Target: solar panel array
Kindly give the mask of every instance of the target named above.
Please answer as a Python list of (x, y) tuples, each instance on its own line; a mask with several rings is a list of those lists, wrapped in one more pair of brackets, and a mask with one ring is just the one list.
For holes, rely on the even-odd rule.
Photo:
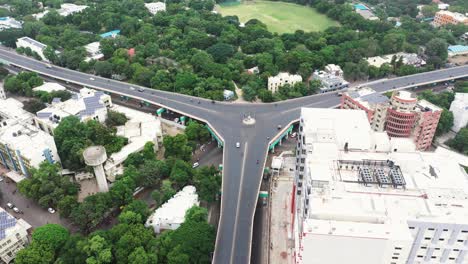
[(81, 115), (90, 115), (94, 114), (96, 110), (104, 107), (104, 106), (100, 101), (100, 96), (93, 96), (91, 97), (83, 98), (83, 101), (85, 105), (85, 109), (86, 110), (82, 111)]
[(38, 112), (37, 115), (38, 118), (50, 118), (48, 117), (52, 115), (52, 113), (50, 112)]
[(381, 184), (390, 184), (392, 183), (389, 177), (387, 176), (382, 168), (377, 168), (374, 172), (374, 174), (377, 179), (377, 181)]
[(6, 236), (6, 230), (16, 225), (16, 219), (10, 215), (5, 211), (1, 211), (3, 212), (0, 212), (0, 240), (4, 239)]
[(392, 167), (389, 173), (392, 180), (395, 185), (405, 185), (405, 181), (400, 169), (397, 167)]

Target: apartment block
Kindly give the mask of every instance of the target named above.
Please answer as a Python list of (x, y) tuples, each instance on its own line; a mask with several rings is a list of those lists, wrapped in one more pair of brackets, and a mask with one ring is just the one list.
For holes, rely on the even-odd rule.
[(292, 215), (294, 224), (291, 231), (294, 235), (295, 251), (291, 261), (295, 263), (320, 264), (324, 263), (331, 264), (354, 263), (369, 264), (444, 263), (468, 263), (468, 238), (468, 181), (467, 174), (456, 161), (436, 152), (422, 152), (415, 150), (415, 144), (408, 138), (389, 138), (384, 132), (376, 132), (371, 128), (365, 111), (338, 109), (320, 109), (302, 108), (301, 113), (297, 147), (296, 172)]
[(286, 72), (280, 72), (278, 75), (274, 76), (268, 78), (268, 88), (272, 93), (276, 93), (282, 85), (283, 86), (287, 84), (290, 85), (293, 85), (297, 83), (302, 82), (302, 78), (300, 75), (296, 75), (290, 74)]
[(459, 24), (463, 24), (468, 25), (468, 18), (464, 15), (460, 13), (443, 10), (441, 10), (435, 14), (434, 21), (434, 25), (437, 26), (443, 26), (449, 24), (455, 24), (453, 25)]
[(19, 250), (23, 249), (28, 242), (28, 230), (32, 227), (22, 219), (17, 219), (2, 208), (0, 208), (0, 258), (3, 263), (8, 263), (12, 262), (16, 255)]
[(386, 131), (390, 137), (394, 137), (413, 138), (418, 150), (425, 150), (430, 147), (433, 139), (442, 110), (441, 108), (425, 100), (418, 101), (414, 94), (406, 91), (395, 92), (390, 99), (368, 87), (360, 87), (351, 89), (344, 93), (341, 100), (341, 109), (356, 109), (365, 110), (372, 129), (379, 132)]
[(343, 89), (348, 87), (349, 83), (343, 78), (343, 72), (340, 66), (334, 64), (330, 64), (324, 67), (324, 71), (315, 71), (312, 75), (312, 80), (317, 80), (321, 82), (320, 92), (326, 92)]

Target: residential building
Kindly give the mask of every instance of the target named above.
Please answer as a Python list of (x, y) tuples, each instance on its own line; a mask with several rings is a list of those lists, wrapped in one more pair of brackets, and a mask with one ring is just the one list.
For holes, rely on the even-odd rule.
[(43, 161), (47, 161), (51, 163), (60, 162), (55, 143), (52, 136), (38, 129), (34, 125), (33, 115), (23, 109), (23, 104), (13, 98), (9, 98), (0, 102), (0, 164), (11, 171), (15, 172), (16, 179), (20, 180), (25, 176), (29, 176), (30, 169), (39, 166)]
[(161, 120), (153, 115), (121, 106), (115, 105), (110, 110), (124, 114), (128, 119), (124, 126), (117, 126), (117, 135), (122, 136), (128, 139), (128, 144), (123, 147), (120, 151), (112, 154), (107, 160), (104, 166), (104, 169), (107, 179), (111, 182), (115, 181), (116, 176), (123, 173), (123, 163), (131, 153), (134, 153), (143, 150), (146, 143), (150, 142), (154, 143), (154, 151), (158, 150), (162, 143), (163, 137), (161, 124)]
[(249, 69), (248, 69), (245, 71), (249, 74), (257, 74), (261, 71), (259, 71), (259, 67), (258, 66), (254, 66), (256, 67), (253, 67)]
[(100, 48), (100, 42), (96, 41), (86, 45), (84, 47), (87, 53), (87, 56), (85, 60), (86, 61), (88, 62), (92, 60), (99, 60), (103, 58), (104, 58), (104, 56)]
[(468, 18), (464, 15), (460, 13), (443, 10), (436, 12), (434, 19), (434, 22), (433, 22), (435, 26), (441, 26), (449, 24), (463, 24), (468, 25)]
[(432, 142), (441, 113), (442, 109), (432, 104), (425, 100), (418, 101), (414, 94), (406, 91), (395, 92), (390, 99), (368, 87), (360, 87), (350, 89), (342, 95), (340, 108), (345, 109), (354, 109), (365, 110), (372, 129), (378, 132), (386, 131), (390, 137), (410, 137), (415, 141), (417, 149), (424, 150), (430, 147)]
[(28, 242), (28, 230), (32, 227), (22, 219), (17, 219), (2, 208), (0, 208), (0, 258), (2, 263), (8, 263), (12, 262), (16, 255), (19, 250), (23, 249)]
[(42, 130), (52, 135), (54, 130), (58, 125), (62, 119), (68, 116), (75, 116), (79, 117), (81, 121), (96, 120), (100, 122), (104, 122), (107, 116), (107, 109), (112, 106), (112, 102), (111, 97), (103, 92), (87, 88), (82, 88), (78, 94), (73, 94), (71, 99), (64, 102), (61, 102), (59, 98), (55, 98), (49, 106), (42, 110), (36, 113), (35, 122), (36, 126)]
[(62, 16), (66, 16), (81, 12), (85, 9), (89, 7), (85, 5), (77, 5), (69, 3), (63, 3), (65, 4), (61, 4), (61, 8), (56, 11)]
[(166, 9), (166, 4), (163, 2), (155, 2), (151, 3), (145, 3), (145, 6), (152, 15), (154, 15), (159, 12), (167, 10)]
[(468, 45), (452, 45), (448, 46), (448, 56), (451, 57), (462, 55), (467, 55), (468, 53)]
[(302, 82), (302, 78), (300, 75), (296, 75), (290, 74), (286, 72), (281, 72), (276, 75), (277, 76), (268, 77), (268, 88), (272, 93), (276, 93), (279, 89), (280, 87), (285, 85), (287, 84), (292, 86), (293, 85), (297, 83)]
[(320, 89), (322, 93), (325, 92), (343, 89), (348, 87), (349, 83), (343, 79), (343, 72), (339, 66), (332, 64), (330, 64), (325, 67), (325, 71), (315, 71), (312, 75), (312, 80), (319, 80), (322, 85)]
[(101, 34), (100, 35), (101, 38), (116, 38), (119, 34), (120, 36), (120, 30), (114, 30)]
[(168, 201), (162, 205), (150, 216), (146, 222), (145, 227), (153, 227), (155, 233), (160, 233), (165, 230), (175, 230), (184, 222), (185, 218), (186, 211), (194, 206), (199, 206), (199, 201), (198, 196), (196, 192), (196, 188), (190, 185), (185, 187), (176, 194)]
[(381, 56), (370, 57), (366, 59), (370, 66), (380, 67), (379, 68), (384, 64), (387, 63), (387, 64), (391, 64), (393, 60), (397, 61), (402, 60), (403, 65), (410, 65), (416, 67), (420, 67), (426, 65), (426, 61), (414, 53), (410, 53), (400, 52), (399, 53), (383, 55)]
[(442, 3), (438, 4), (438, 9), (441, 10), (447, 10), (450, 6), (450, 5), (445, 3)]
[(367, 6), (361, 3), (357, 3), (359, 4), (354, 4), (354, 6), (355, 12), (362, 16), (364, 18), (368, 20), (376, 20), (380, 19), (376, 16), (374, 14)]
[(453, 131), (457, 132), (468, 125), (468, 93), (457, 93), (456, 92), (454, 101), (451, 103), (450, 110), (453, 114), (454, 118), (454, 123), (452, 127)]
[(27, 37), (22, 37), (17, 39), (16, 44), (17, 47), (30, 48), (32, 51), (37, 53), (44, 61), (48, 61), (46, 57), (44, 56), (43, 52), (46, 48), (48, 46), (31, 38)]
[(353, 263), (368, 264), (444, 263), (468, 263), (468, 208), (468, 180), (466, 173), (457, 162), (437, 153), (415, 151), (409, 139), (390, 139), (385, 133), (372, 131), (364, 111), (359, 111), (332, 109), (310, 109), (302, 108), (301, 112), (297, 150), (296, 180), (293, 189), (294, 196), (291, 213), (294, 225), (290, 231), (294, 234), (295, 253), (291, 258), (294, 263), (320, 264), (324, 263), (331, 264)]
[(33, 91), (37, 92), (40, 91), (49, 93), (59, 91), (66, 91), (66, 88), (63, 86), (57, 83), (49, 82), (45, 82), (43, 85), (33, 88)]
[(324, 69), (325, 72), (333, 75), (339, 77), (343, 78), (344, 75), (343, 71), (339, 65), (331, 64), (329, 64), (325, 66)]
[(11, 17), (0, 17), (0, 31), (7, 29), (21, 29), (22, 27), (22, 23)]

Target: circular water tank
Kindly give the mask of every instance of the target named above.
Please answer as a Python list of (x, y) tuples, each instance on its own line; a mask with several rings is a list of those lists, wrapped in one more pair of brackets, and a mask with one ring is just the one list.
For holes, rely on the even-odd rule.
[(83, 155), (86, 165), (91, 166), (97, 166), (102, 164), (107, 160), (107, 156), (105, 148), (102, 146), (90, 146), (84, 150)]

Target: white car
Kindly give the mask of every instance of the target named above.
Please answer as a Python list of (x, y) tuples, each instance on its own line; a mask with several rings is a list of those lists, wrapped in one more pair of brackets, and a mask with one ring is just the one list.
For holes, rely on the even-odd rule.
[(197, 162), (195, 162), (192, 167), (192, 168), (196, 168), (199, 167), (199, 163)]
[(7, 205), (8, 208), (12, 209), (14, 206), (12, 203), (8, 202)]
[(236, 144), (237, 149), (238, 148), (240, 148), (240, 143), (238, 141)]
[(13, 210), (15, 213), (20, 213), (20, 210), (16, 207), (14, 207)]
[(131, 86), (128, 88), (133, 91), (135, 90), (135, 88)]
[(52, 208), (48, 208), (48, 212), (52, 214), (54, 214), (56, 211)]
[(291, 138), (295, 138), (297, 135), (297, 133), (295, 132), (291, 134)]
[(88, 78), (93, 81), (96, 80), (92, 77)]

